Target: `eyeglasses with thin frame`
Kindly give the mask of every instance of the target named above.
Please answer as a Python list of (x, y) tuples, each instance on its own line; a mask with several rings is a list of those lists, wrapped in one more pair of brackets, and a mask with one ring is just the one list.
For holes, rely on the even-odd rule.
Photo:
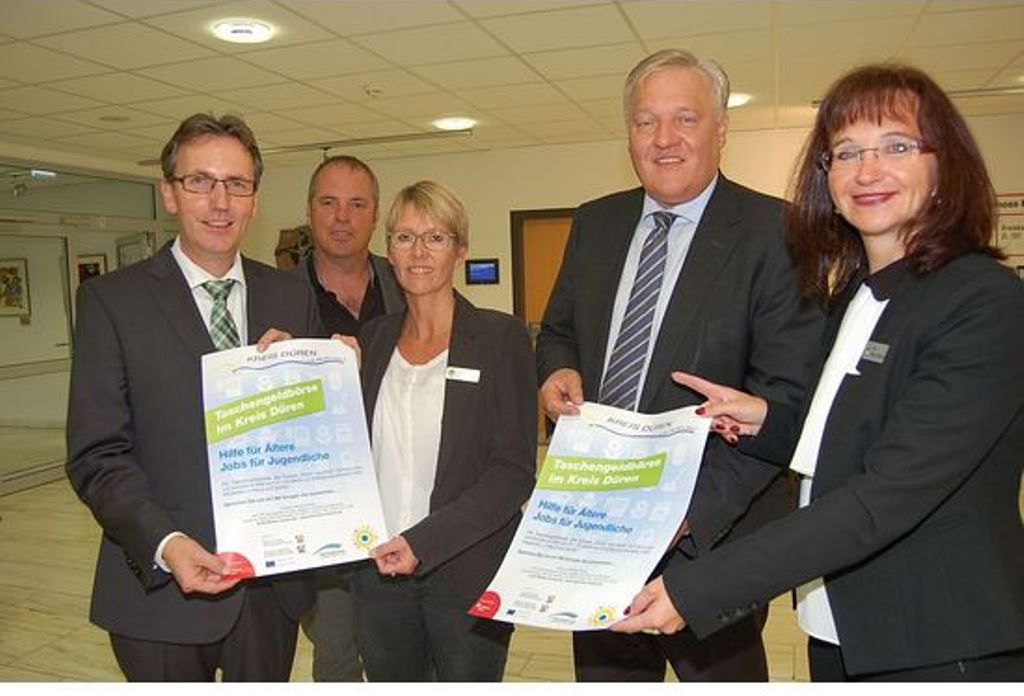
[(875, 147), (860, 147), (851, 143), (844, 143), (824, 152), (819, 155), (819, 165), (824, 172), (835, 171), (848, 171), (859, 167), (866, 153), (873, 152), (880, 160), (895, 162), (908, 159), (918, 153), (930, 153), (935, 151), (921, 139), (904, 136), (894, 136), (885, 139)]
[(390, 246), (396, 249), (405, 251), (413, 248), (417, 240), (421, 241), (426, 249), (432, 251), (443, 251), (451, 247), (456, 239), (457, 235), (437, 230), (428, 230), (419, 234), (409, 231), (399, 230), (388, 234), (387, 238)]
[(256, 184), (253, 180), (240, 177), (218, 178), (200, 173), (194, 173), (170, 178), (171, 181), (179, 183), (184, 191), (202, 195), (210, 195), (217, 184), (222, 183), (227, 194), (234, 197), (252, 197), (256, 191)]

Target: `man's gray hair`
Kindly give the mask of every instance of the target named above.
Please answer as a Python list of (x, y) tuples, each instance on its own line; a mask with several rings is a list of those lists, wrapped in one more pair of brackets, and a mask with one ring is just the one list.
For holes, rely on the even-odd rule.
[(686, 68), (696, 70), (705, 76), (711, 84), (715, 103), (716, 117), (720, 120), (726, 113), (730, 91), (729, 80), (727, 75), (720, 65), (713, 60), (700, 58), (689, 52), (681, 49), (664, 49), (648, 56), (635, 66), (626, 78), (623, 94), (623, 112), (628, 124), (633, 97), (636, 91), (646, 78), (658, 71), (673, 68)]

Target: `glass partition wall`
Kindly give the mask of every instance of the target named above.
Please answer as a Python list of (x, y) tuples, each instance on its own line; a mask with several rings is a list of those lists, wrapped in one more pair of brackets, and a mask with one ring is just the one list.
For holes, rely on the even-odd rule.
[(65, 455), (64, 430), (72, 349), (74, 295), (80, 283), (150, 255), (169, 234), (159, 217), (153, 182), (114, 177), (84, 172), (66, 172), (42, 165), (0, 161), (0, 395), (0, 496), (62, 477)]

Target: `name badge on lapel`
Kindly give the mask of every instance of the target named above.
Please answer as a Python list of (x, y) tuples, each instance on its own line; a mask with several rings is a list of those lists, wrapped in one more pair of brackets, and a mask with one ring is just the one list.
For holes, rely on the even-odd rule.
[(456, 381), (470, 383), (479, 383), (480, 379), (480, 371), (479, 369), (450, 366), (446, 368), (446, 379)]
[(889, 349), (889, 345), (872, 341), (868, 341), (862, 355), (862, 359), (868, 361), (878, 364), (883, 363)]

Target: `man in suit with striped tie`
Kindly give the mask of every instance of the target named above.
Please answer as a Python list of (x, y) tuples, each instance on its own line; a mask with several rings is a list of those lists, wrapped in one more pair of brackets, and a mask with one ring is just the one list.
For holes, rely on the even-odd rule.
[(289, 678), (297, 637), (298, 620), (315, 596), (312, 573), (293, 573), (238, 582), (216, 551), (203, 412), (200, 360), (205, 353), (257, 342), (264, 346), (284, 332), (299, 337), (320, 335), (320, 321), (309, 284), (239, 255), (239, 249), (254, 208), (263, 165), (254, 135), (237, 117), (196, 114), (182, 122), (163, 150), (160, 189), (165, 208), (178, 219), (178, 237), (150, 258), (81, 284), (77, 297), (76, 327), (67, 424), (68, 478), (103, 529), (89, 618), (109, 633), (116, 660), (129, 681), (213, 681), (219, 670), (224, 681), (285, 681)]
[[(703, 402), (702, 396), (672, 382), (671, 371), (683, 370), (788, 404), (798, 405), (809, 382), (811, 354), (823, 328), (820, 312), (801, 301), (791, 261), (782, 234), (782, 202), (736, 184), (718, 171), (727, 131), (728, 78), (717, 64), (676, 49), (651, 54), (634, 68), (625, 82), (624, 103), (631, 159), (642, 187), (587, 202), (577, 209), (556, 283), (547, 307), (536, 347), (542, 400), (549, 418), (575, 413), (584, 399), (650, 414)], [(699, 642), (688, 630), (669, 636), (585, 631), (574, 635), (575, 676), (581, 681), (662, 681), (667, 661), (681, 680), (767, 680), (767, 667), (760, 632), (766, 611)], [(693, 558), (792, 508), (792, 498), (779, 469), (710, 437), (686, 522), (661, 564), (677, 555)]]

